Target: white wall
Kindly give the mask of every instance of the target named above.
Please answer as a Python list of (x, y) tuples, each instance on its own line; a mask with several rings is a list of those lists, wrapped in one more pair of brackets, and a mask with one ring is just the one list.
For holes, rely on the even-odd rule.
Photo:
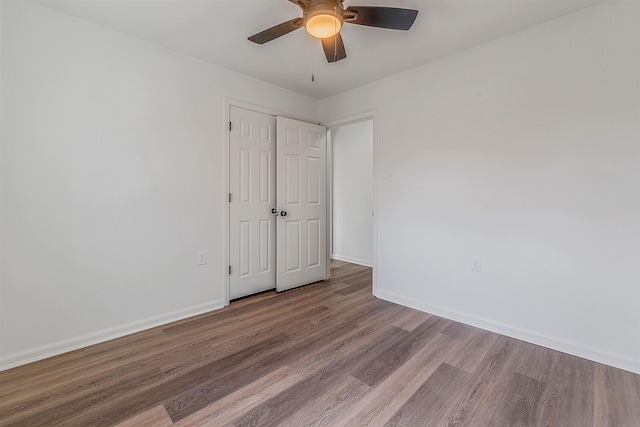
[[(27, 3), (2, 0), (1, 141), (0, 153), (2, 256), (0, 267), (0, 367), (7, 367), (224, 305), (226, 204), (225, 96), (316, 120), (318, 102), (296, 94), (119, 33)], [(208, 265), (196, 266), (197, 251), (208, 251)]]
[(373, 258), (373, 220), (372, 216), (373, 200), (373, 120), (367, 120), (338, 127), (331, 130), (330, 134), (332, 150), (332, 205), (333, 209), (332, 218), (333, 234), (332, 257), (341, 260), (371, 266)]
[[(319, 111), (323, 122), (378, 108), (378, 259), (379, 297), (640, 373), (640, 24), (638, 2), (609, 2), (322, 101)], [(470, 271), (470, 257), (482, 257), (482, 272)], [(395, 181), (384, 179), (388, 172), (394, 173)]]

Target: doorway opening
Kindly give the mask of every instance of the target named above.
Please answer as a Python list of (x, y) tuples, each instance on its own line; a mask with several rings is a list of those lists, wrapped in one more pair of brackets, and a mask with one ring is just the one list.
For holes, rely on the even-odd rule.
[(327, 132), (329, 168), (329, 214), (330, 222), (329, 239), (330, 259), (371, 267), (373, 271), (373, 294), (376, 295), (377, 283), (376, 265), (377, 255), (377, 222), (376, 141), (376, 112), (374, 111), (327, 123)]
[(332, 148), (332, 221), (331, 258), (343, 261), (371, 267), (373, 262), (373, 121), (369, 119), (331, 129), (329, 138)]

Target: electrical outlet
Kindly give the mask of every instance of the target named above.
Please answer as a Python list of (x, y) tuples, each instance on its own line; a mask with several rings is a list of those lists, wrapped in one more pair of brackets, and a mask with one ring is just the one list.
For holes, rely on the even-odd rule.
[(471, 270), (473, 271), (480, 272), (481, 270), (481, 259), (478, 257), (472, 257), (471, 260)]
[(197, 255), (197, 264), (199, 265), (203, 265), (207, 263), (206, 256), (206, 251), (199, 251)]

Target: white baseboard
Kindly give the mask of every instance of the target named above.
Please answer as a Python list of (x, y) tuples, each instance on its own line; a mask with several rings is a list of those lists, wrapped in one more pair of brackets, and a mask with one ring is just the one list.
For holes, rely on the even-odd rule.
[(582, 344), (517, 328), (482, 318), (477, 317), (446, 308), (435, 306), (422, 302), (409, 299), (391, 292), (379, 290), (374, 294), (378, 298), (442, 317), (486, 330), (559, 351), (635, 373), (640, 374), (640, 361), (614, 354)]
[(9, 369), (89, 346), (142, 331), (216, 310), (225, 306), (224, 300), (217, 300), (211, 302), (160, 315), (118, 326), (63, 340), (23, 351), (12, 353), (0, 358), (0, 371)]
[(372, 267), (372, 262), (370, 261), (350, 257), (336, 254), (332, 254), (330, 258), (346, 262), (364, 266), (368, 267)]

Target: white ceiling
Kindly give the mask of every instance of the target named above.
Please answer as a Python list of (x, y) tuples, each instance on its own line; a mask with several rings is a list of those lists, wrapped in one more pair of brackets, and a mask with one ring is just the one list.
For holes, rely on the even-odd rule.
[[(341, 32), (346, 46), (347, 59), (334, 64), (327, 63), (319, 41), (312, 39), (302, 28), (262, 46), (249, 42), (246, 38), (264, 29), (301, 15), (301, 9), (286, 0), (32, 0), (41, 5), (149, 41), (317, 99), (321, 99), (402, 71), (470, 48), (592, 5), (603, 0), (345, 0), (345, 6), (362, 5), (401, 7), (420, 10), (413, 28), (409, 32), (379, 29), (355, 25), (346, 25)], [(316, 82), (311, 81), (312, 57), (314, 57)]]

